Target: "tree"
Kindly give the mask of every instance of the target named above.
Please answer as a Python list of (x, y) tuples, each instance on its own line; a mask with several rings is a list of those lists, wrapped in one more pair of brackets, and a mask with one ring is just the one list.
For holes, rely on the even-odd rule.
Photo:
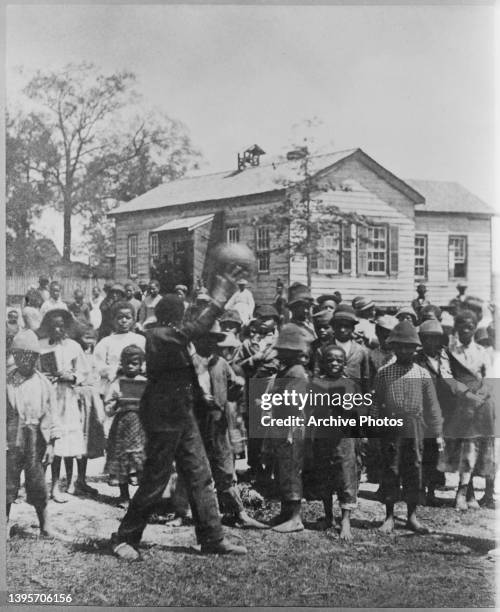
[[(274, 246), (271, 250), (276, 253), (286, 253), (290, 258), (301, 257), (305, 258), (307, 286), (311, 290), (312, 276), (316, 261), (321, 255), (320, 247), (322, 238), (326, 236), (336, 236), (339, 243), (345, 233), (348, 241), (354, 239), (344, 230), (354, 224), (364, 229), (370, 225), (367, 219), (359, 214), (342, 211), (325, 197), (326, 192), (342, 190), (351, 191), (347, 184), (336, 183), (323, 173), (313, 169), (314, 156), (310, 152), (308, 146), (314, 139), (307, 133), (321, 127), (321, 123), (317, 118), (305, 121), (301, 128), (306, 131), (299, 145), (295, 145), (287, 155), (288, 165), (293, 164), (293, 179), (281, 177), (277, 179), (277, 184), (284, 189), (284, 199), (266, 214), (254, 220), (255, 224), (272, 226), (273, 230)], [(362, 242), (370, 242), (365, 232), (361, 232), (359, 238)], [(339, 256), (338, 249), (335, 255)]]
[(78, 214), (92, 231), (87, 242), (95, 252), (97, 245), (106, 243), (105, 239), (95, 241), (95, 233), (99, 231), (103, 217), (120, 200), (130, 199), (157, 185), (163, 180), (180, 177), (193, 164), (198, 154), (194, 149), (184, 124), (159, 114), (133, 114), (132, 110), (140, 99), (134, 89), (135, 77), (132, 73), (125, 71), (109, 75), (100, 74), (91, 64), (67, 65), (61, 72), (37, 72), (23, 90), (34, 109), (15, 124), (16, 130), (12, 139), (23, 141), (26, 135), (38, 130), (41, 134), (37, 157), (38, 165), (29, 166), (35, 182), (42, 186), (44, 197), (34, 202), (30, 198), (26, 203), (29, 218), (31, 207), (51, 206), (62, 213), (64, 230), (63, 259), (69, 263), (72, 251), (72, 218)]

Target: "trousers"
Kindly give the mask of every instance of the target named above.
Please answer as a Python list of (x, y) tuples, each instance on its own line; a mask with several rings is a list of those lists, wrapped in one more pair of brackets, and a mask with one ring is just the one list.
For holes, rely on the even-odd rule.
[(223, 532), (216, 493), (209, 463), (198, 426), (191, 409), (178, 423), (177, 427), (165, 431), (149, 432), (146, 447), (146, 458), (142, 480), (118, 529), (117, 542), (125, 542), (135, 547), (139, 544), (149, 516), (155, 505), (159, 502), (171, 476), (174, 459), (179, 474), (186, 484), (188, 498), (191, 507), (197, 540), (201, 544), (217, 543), (223, 539)]

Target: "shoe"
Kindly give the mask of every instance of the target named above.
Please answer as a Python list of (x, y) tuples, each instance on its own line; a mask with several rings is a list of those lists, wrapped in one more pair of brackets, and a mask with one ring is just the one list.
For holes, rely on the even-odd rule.
[(247, 549), (243, 546), (232, 544), (224, 539), (214, 543), (202, 544), (201, 549), (201, 554), (224, 554), (243, 555), (247, 555)]
[(67, 497), (62, 493), (58, 486), (52, 488), (51, 494), (51, 498), (54, 502), (59, 503), (67, 503), (68, 501)]
[(136, 561), (140, 559), (140, 555), (138, 551), (134, 548), (125, 542), (122, 542), (112, 547), (113, 554), (119, 558), (124, 560), (131, 561)]

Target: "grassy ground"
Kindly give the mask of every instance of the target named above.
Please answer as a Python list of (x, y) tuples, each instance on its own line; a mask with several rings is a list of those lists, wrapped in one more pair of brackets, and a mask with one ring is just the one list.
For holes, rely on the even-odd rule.
[[(62, 505), (50, 502), (49, 510), (53, 526), (61, 536), (50, 540), (38, 538), (34, 510), (23, 501), (13, 505), (11, 524), (16, 526), (8, 545), (7, 583), (9, 592), (69, 593), (77, 605), (253, 606), (259, 605), (375, 607), (491, 607), (495, 605), (495, 566), (486, 554), (494, 545), (494, 510), (481, 510), (459, 514), (452, 508), (453, 496), (452, 484), (438, 495), (446, 505), (441, 508), (421, 508), (421, 520), (436, 530), (434, 535), (416, 536), (406, 530), (401, 519), (393, 536), (384, 536), (376, 531), (384, 516), (383, 507), (373, 499), (373, 485), (362, 484), (359, 508), (353, 515), (354, 544), (340, 544), (337, 530), (320, 531), (314, 530), (314, 522), (322, 513), (321, 503), (311, 501), (305, 505), (306, 531), (282, 536), (271, 531), (255, 532), (226, 528), (228, 538), (245, 544), (249, 551), (246, 557), (201, 556), (197, 550), (193, 528), (153, 524), (146, 529), (141, 550), (144, 559), (137, 563), (122, 563), (110, 554), (108, 540), (124, 511), (111, 505), (109, 497), (117, 492), (95, 477), (94, 484), (101, 494), (98, 500), (74, 498)], [(256, 517), (266, 518), (278, 510), (278, 505), (273, 501), (257, 511)], [(404, 519), (405, 505), (396, 506), (396, 514)]]

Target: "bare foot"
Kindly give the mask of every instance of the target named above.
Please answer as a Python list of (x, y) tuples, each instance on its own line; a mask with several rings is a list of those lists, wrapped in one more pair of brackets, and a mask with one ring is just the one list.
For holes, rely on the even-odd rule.
[(351, 521), (342, 521), (341, 526), (340, 536), (339, 536), (341, 541), (345, 541), (348, 542), (353, 541), (353, 535), (351, 531), (350, 522)]
[(458, 511), (467, 511), (468, 509), (467, 501), (466, 500), (465, 495), (459, 493), (456, 498), (455, 505), (455, 509)]
[(44, 527), (40, 529), (40, 537), (47, 538), (56, 538), (58, 534), (49, 526), (45, 525)]
[(386, 518), (383, 524), (379, 527), (379, 531), (382, 533), (387, 534), (391, 534), (394, 530), (394, 519), (393, 517), (389, 517), (387, 518)]
[(419, 522), (415, 517), (412, 517), (407, 520), (406, 528), (413, 531), (418, 534), (429, 534), (433, 531)]
[(292, 517), (287, 521), (276, 526), (272, 528), (274, 532), (287, 533), (296, 532), (304, 530), (304, 526), (300, 517)]

